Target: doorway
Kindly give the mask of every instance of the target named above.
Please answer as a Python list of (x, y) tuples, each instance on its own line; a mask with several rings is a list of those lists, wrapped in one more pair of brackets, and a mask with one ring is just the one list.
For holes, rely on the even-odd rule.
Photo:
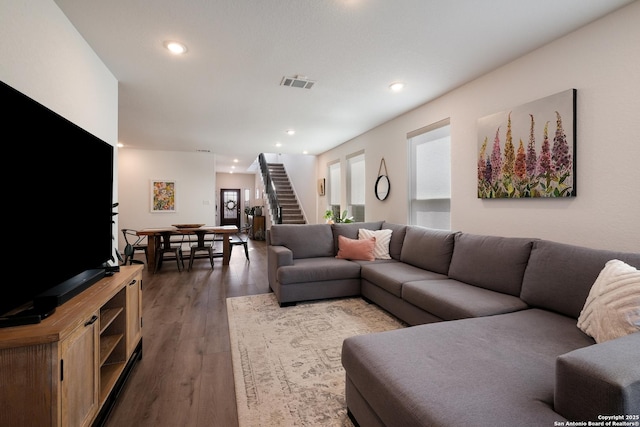
[(239, 228), (241, 227), (240, 216), (240, 197), (241, 189), (220, 189), (220, 196), (221, 203), (220, 208), (220, 225), (234, 225)]

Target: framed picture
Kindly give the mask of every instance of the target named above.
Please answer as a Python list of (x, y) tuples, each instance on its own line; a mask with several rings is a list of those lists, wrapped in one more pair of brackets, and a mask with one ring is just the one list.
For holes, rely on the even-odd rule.
[(576, 89), (571, 89), (498, 113), (486, 116), (478, 120), (478, 141), (477, 192), (478, 198), (563, 198), (576, 196)]
[(321, 196), (325, 196), (325, 179), (323, 178), (319, 179), (318, 180), (318, 195)]
[(162, 213), (177, 212), (177, 206), (176, 199), (177, 201), (176, 181), (174, 180), (151, 180), (151, 212)]

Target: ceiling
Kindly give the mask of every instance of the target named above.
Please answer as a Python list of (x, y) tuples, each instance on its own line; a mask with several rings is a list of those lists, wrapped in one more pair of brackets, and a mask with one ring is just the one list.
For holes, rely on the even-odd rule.
[[(216, 153), (216, 171), (247, 172), (260, 152), (317, 155), (433, 99), (633, 1), (630, 0), (204, 0), (54, 0), (119, 82), (119, 141), (129, 148)], [(316, 82), (311, 89), (281, 86), (282, 77), (299, 75)], [(171, 55), (162, 44), (169, 39), (187, 44), (188, 52), (180, 56)], [(398, 94), (389, 90), (390, 83), (401, 80), (407, 86)], [(297, 131), (292, 137), (284, 133), (288, 128)]]

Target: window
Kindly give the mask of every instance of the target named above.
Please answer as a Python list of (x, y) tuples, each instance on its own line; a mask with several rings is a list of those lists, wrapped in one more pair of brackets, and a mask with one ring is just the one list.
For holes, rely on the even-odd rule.
[(336, 162), (329, 164), (328, 183), (326, 186), (328, 193), (329, 206), (328, 208), (332, 210), (335, 216), (340, 216), (340, 204), (341, 194), (340, 190), (341, 182), (341, 173), (340, 162), (336, 160)]
[(433, 125), (418, 130), (408, 134), (408, 142), (410, 153), (411, 184), (410, 210), (410, 216), (409, 223), (437, 229), (451, 230), (450, 213), (451, 197), (450, 193), (451, 181), (450, 129), (449, 118)]
[(347, 157), (348, 171), (347, 169), (348, 177), (348, 198), (347, 202), (349, 206), (349, 213), (355, 222), (363, 222), (365, 215), (365, 157), (363, 152)]

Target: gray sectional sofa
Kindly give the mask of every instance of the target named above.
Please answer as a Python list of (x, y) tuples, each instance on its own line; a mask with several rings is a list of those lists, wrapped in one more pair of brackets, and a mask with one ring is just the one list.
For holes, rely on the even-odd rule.
[[(339, 297), (360, 296), (375, 303), (411, 326), (403, 329), (348, 338), (343, 343), (342, 362), (346, 372), (346, 401), (351, 418), (361, 426), (498, 426), (507, 425), (534, 426), (567, 425), (567, 420), (585, 422), (620, 420), (638, 422), (640, 413), (640, 331), (599, 344), (576, 325), (592, 286), (607, 261), (616, 259), (640, 269), (640, 253), (627, 253), (593, 249), (533, 238), (514, 238), (445, 231), (378, 221), (346, 224), (272, 225), (267, 235), (268, 283), (282, 306), (302, 301)], [(337, 259), (339, 235), (357, 240), (359, 228), (392, 230), (388, 258), (371, 261)]]

